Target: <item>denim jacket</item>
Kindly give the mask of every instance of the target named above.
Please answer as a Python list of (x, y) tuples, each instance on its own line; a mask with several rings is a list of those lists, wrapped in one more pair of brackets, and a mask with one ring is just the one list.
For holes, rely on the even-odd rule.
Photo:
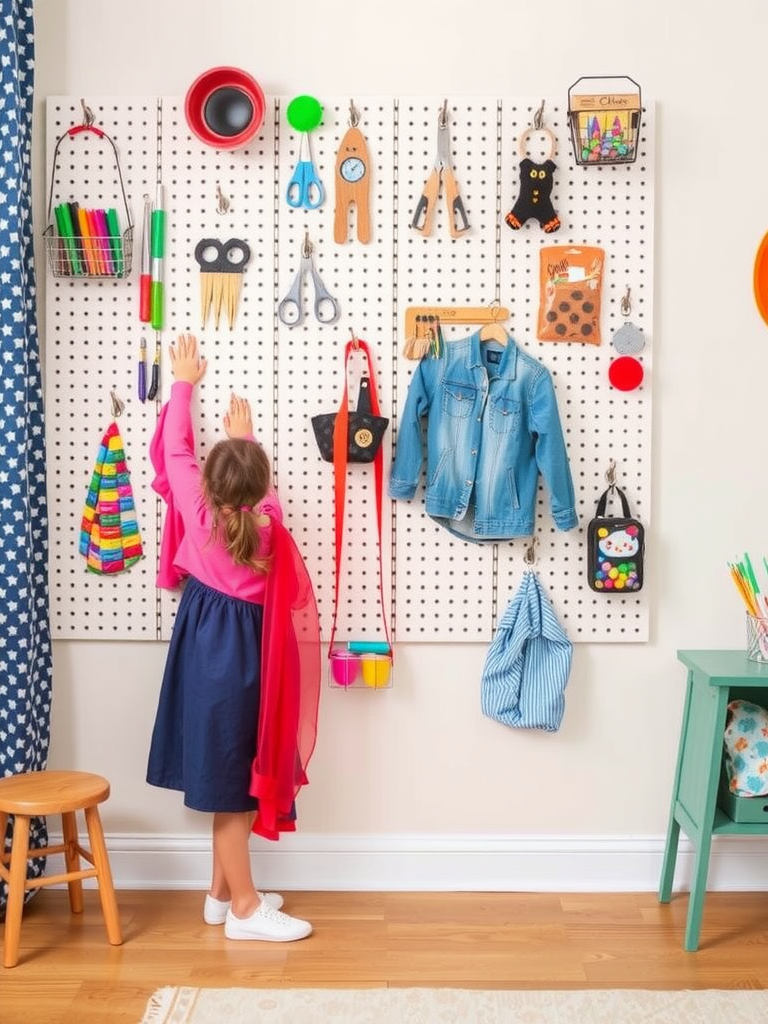
[(442, 359), (423, 358), (414, 372), (399, 425), (396, 450), (388, 489), (392, 498), (411, 499), (415, 495), (422, 470), (422, 417), (427, 417), (426, 512), (455, 535), (470, 541), (492, 541), (530, 535), (534, 532), (539, 471), (550, 493), (552, 516), (557, 529), (568, 530), (578, 526), (573, 485), (551, 374), (543, 364), (520, 349), (511, 337), (504, 348), (495, 342), (480, 342), (479, 332), (468, 337), (447, 343)]

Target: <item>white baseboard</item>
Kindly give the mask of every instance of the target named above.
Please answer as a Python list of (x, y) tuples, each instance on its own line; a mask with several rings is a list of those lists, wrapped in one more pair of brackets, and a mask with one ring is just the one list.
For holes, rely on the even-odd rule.
[[(604, 837), (461, 835), (286, 835), (277, 843), (253, 839), (253, 876), (260, 888), (331, 891), (624, 892), (657, 891), (664, 848), (664, 837)], [(210, 880), (211, 847), (209, 835), (145, 835), (113, 834), (106, 837), (115, 884), (118, 889), (206, 889)], [(707, 889), (730, 891), (755, 891), (768, 889), (768, 840), (764, 837), (714, 837)], [(687, 839), (681, 834), (674, 890), (689, 889), (694, 851)], [(50, 843), (60, 842), (62, 837), (51, 834)], [(54, 856), (48, 873), (54, 872)]]

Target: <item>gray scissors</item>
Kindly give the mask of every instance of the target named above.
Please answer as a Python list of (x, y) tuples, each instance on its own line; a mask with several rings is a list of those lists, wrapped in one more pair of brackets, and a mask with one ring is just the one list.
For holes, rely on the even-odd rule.
[(278, 306), (278, 317), (286, 325), (291, 328), (301, 323), (305, 316), (302, 307), (302, 285), (307, 273), (311, 276), (315, 290), (314, 313), (317, 320), (322, 324), (332, 324), (339, 318), (340, 312), (338, 303), (328, 292), (314, 266), (312, 258), (313, 246), (306, 233), (301, 249), (300, 268), (288, 292)]

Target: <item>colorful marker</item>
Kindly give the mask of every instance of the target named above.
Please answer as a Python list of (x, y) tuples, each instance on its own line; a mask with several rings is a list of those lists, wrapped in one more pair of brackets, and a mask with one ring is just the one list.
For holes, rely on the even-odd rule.
[(145, 193), (141, 249), (140, 288), (140, 322), (149, 323), (151, 318), (151, 284), (152, 278), (151, 269), (151, 227), (152, 203), (149, 195)]
[(163, 328), (164, 304), (164, 275), (165, 229), (164, 193), (162, 184), (158, 182), (157, 187), (155, 204), (151, 216), (151, 240), (150, 244), (151, 260), (151, 311), (150, 322), (153, 329), (160, 332)]

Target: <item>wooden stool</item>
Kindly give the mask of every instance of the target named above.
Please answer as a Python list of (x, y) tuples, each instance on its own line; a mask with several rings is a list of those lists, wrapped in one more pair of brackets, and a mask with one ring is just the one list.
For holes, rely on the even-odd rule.
[[(0, 856), (0, 877), (8, 884), (4, 945), (4, 967), (17, 965), (25, 891), (64, 882), (68, 884), (71, 912), (83, 912), (82, 878), (96, 877), (109, 942), (114, 946), (123, 943), (118, 910), (98, 806), (110, 796), (110, 784), (103, 776), (77, 771), (53, 770), (25, 773), (0, 779), (0, 838), (4, 841), (9, 816), (14, 816), (11, 851)], [(29, 845), (31, 818), (61, 814), (63, 843), (36, 849)], [(66, 872), (57, 875), (27, 879), (27, 861), (59, 853), (64, 853)], [(87, 850), (79, 844), (75, 811), (84, 811), (91, 849)], [(81, 870), (81, 856), (94, 866)]]

